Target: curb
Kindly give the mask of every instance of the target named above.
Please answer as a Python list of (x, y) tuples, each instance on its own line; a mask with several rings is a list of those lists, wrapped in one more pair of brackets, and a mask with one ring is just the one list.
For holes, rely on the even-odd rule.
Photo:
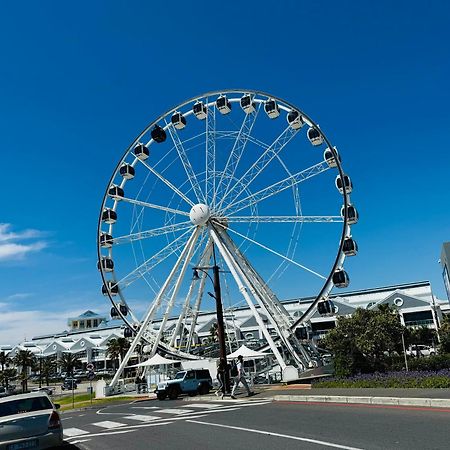
[(450, 399), (413, 398), (387, 397), (374, 397), (352, 396), (329, 396), (307, 395), (275, 395), (272, 400), (279, 401), (308, 402), (341, 403), (346, 404), (392, 405), (401, 406), (412, 406), (438, 408), (450, 408)]

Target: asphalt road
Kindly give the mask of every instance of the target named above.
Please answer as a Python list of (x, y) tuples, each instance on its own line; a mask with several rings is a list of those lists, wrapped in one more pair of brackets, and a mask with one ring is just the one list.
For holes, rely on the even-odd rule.
[(258, 399), (230, 401), (203, 401), (198, 397), (193, 401), (148, 401), (115, 405), (98, 410), (65, 413), (63, 420), (66, 440), (71, 443), (71, 449), (94, 450), (133, 449), (169, 449), (173, 450), (224, 449), (317, 449), (326, 448), (359, 449), (448, 449), (448, 425), (450, 418), (450, 410), (403, 407), (385, 407), (366, 405), (309, 404), (274, 402)]

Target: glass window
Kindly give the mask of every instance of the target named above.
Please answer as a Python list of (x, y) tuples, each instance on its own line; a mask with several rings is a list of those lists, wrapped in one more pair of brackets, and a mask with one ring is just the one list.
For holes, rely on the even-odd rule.
[(30, 412), (51, 409), (53, 409), (52, 405), (48, 398), (43, 396), (41, 397), (36, 397), (24, 399), (17, 400), (13, 400), (6, 402), (0, 404), (0, 417), (2, 417)]
[(175, 375), (175, 379), (182, 379), (184, 376), (186, 372), (182, 371), (184, 372), (179, 372)]
[(194, 379), (195, 377), (195, 373), (193, 370), (192, 372), (188, 372), (186, 376), (186, 379)]

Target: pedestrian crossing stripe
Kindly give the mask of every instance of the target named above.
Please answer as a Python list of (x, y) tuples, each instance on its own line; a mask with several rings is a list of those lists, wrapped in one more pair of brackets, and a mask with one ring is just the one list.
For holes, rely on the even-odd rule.
[(191, 404), (184, 406), (184, 405), (181, 407), (186, 408), (202, 408), (209, 409), (220, 408), (224, 407), (224, 405), (216, 404), (202, 404), (198, 403), (196, 404)]
[(140, 421), (145, 422), (162, 419), (161, 417), (148, 415), (142, 415), (134, 414), (136, 415), (132, 415), (123, 417), (123, 419), (127, 419)]
[(119, 422), (109, 421), (104, 421), (100, 422), (97, 422), (92, 424), (92, 425), (103, 428), (109, 429), (125, 426), (125, 424)]
[(68, 428), (63, 430), (63, 434), (66, 436), (71, 437), (79, 436), (87, 433), (89, 432), (78, 428)]
[(185, 409), (170, 408), (168, 409), (162, 409), (157, 411), (158, 415), (159, 413), (176, 414), (186, 414), (194, 412), (198, 412), (197, 411)]

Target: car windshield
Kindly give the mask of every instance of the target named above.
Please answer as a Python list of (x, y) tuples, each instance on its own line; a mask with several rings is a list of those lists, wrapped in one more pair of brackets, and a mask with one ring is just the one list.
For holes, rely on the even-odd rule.
[(44, 397), (33, 397), (29, 398), (15, 400), (11, 400), (7, 402), (0, 403), (0, 417), (8, 416), (30, 412), (44, 410), (53, 409), (52, 405), (48, 398)]
[(174, 380), (175, 379), (182, 379), (184, 376), (186, 372), (178, 372), (175, 376)]

